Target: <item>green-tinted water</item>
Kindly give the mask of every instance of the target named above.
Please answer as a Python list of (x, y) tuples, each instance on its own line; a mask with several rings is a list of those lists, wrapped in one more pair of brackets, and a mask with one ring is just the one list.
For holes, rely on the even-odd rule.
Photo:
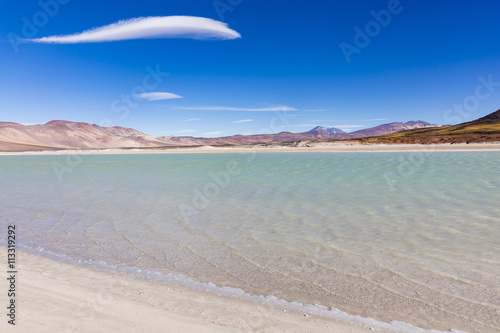
[(238, 288), (253, 295), (273, 295), (281, 299), (338, 308), (352, 314), (373, 317), (382, 321), (400, 320), (428, 329), (458, 329), (482, 332), (500, 330), (500, 207), (499, 152), (449, 152), (385, 153), (280, 153), (242, 154), (85, 155), (69, 158), (62, 156), (0, 156), (0, 218), (2, 224), (15, 223), (23, 245), (34, 251), (41, 249), (46, 253), (61, 254), (75, 259), (101, 261), (117, 268), (128, 267), (165, 274), (178, 273), (193, 280)]

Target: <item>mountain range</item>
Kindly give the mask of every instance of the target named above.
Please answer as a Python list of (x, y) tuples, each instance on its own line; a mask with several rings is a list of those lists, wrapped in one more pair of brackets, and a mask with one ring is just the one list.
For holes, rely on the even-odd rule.
[(315, 131), (319, 131), (328, 134), (338, 134), (340, 133), (345, 134), (346, 132), (340, 129), (333, 127), (328, 128), (328, 127), (317, 126), (315, 127), (308, 132)]
[(201, 138), (186, 136), (167, 136), (155, 137), (131, 128), (117, 127), (103, 127), (93, 124), (60, 120), (54, 120), (44, 124), (26, 125), (10, 122), (0, 122), (0, 151), (24, 151), (47, 150), (76, 149), (126, 148), (139, 147), (167, 147), (217, 145), (243, 145), (263, 143), (274, 143), (310, 140), (340, 140), (361, 138), (388, 134), (406, 130), (433, 127), (438, 126), (423, 121), (395, 122), (353, 132), (347, 133), (339, 129), (318, 126), (306, 132), (297, 133), (285, 132), (274, 134), (238, 135), (214, 138)]
[(79, 149), (128, 148), (206, 146), (269, 144), (276, 144), (303, 141), (308, 142), (314, 141), (355, 140), (361, 143), (444, 143), (500, 141), (500, 109), (486, 116), (472, 121), (456, 125), (440, 126), (423, 121), (395, 122), (347, 133), (337, 128), (317, 126), (308, 131), (299, 133), (283, 132), (275, 134), (237, 135), (214, 138), (204, 138), (185, 136), (164, 136), (156, 137), (134, 129), (116, 126), (112, 127), (103, 127), (93, 124), (60, 120), (54, 120), (44, 124), (26, 125), (10, 122), (0, 122), (0, 151), (25, 151)]
[(157, 137), (149, 135), (134, 129), (116, 126), (112, 127), (103, 127), (93, 124), (60, 120), (54, 120), (45, 124), (31, 125), (26, 125), (10, 122), (0, 122), (0, 151), (8, 152), (15, 151), (61, 150), (70, 149), (137, 148), (206, 146), (248, 145), (259, 144), (282, 144), (286, 145), (292, 142), (313, 142), (347, 140), (353, 140), (359, 143), (379, 143), (386, 144), (401, 143), (414, 144), (476, 142), (485, 142), (500, 141), (500, 109), (486, 116), (472, 121), (456, 125), (440, 126), (423, 121), (394, 122), (348, 133), (337, 128), (317, 126), (308, 131), (299, 133), (283, 132), (275, 134), (237, 135), (214, 138), (201, 138), (186, 136), (165, 136)]
[(500, 142), (500, 109), (494, 112), (476, 120), (466, 122), (456, 125), (451, 125), (432, 128), (427, 128), (413, 129), (395, 133), (387, 134), (376, 137), (358, 139), (363, 143), (386, 143), (391, 144), (398, 143), (421, 144), (444, 143), (469, 143), (492, 142)]

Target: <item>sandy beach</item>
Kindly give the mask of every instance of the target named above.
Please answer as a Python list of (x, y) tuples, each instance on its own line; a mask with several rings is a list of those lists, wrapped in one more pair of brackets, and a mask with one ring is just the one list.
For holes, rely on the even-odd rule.
[(209, 146), (178, 148), (146, 148), (108, 149), (80, 150), (48, 150), (36, 151), (14, 152), (0, 152), (0, 156), (5, 155), (65, 155), (106, 154), (151, 154), (174, 153), (225, 153), (229, 152), (234, 153), (271, 152), (368, 152), (385, 151), (389, 152), (398, 151), (485, 151), (500, 150), (500, 143), (472, 143), (468, 144), (464, 143), (454, 144), (393, 144), (389, 145), (385, 144), (348, 144), (341, 142), (334, 142), (330, 143), (311, 143), (306, 146), (288, 147), (278, 145), (260, 146), (262, 145), (250, 146), (220, 147)]
[[(340, 332), (353, 333), (370, 331), (370, 329), (339, 322), (316, 316), (306, 316), (301, 313), (232, 298), (219, 296), (182, 287), (156, 283), (119, 274), (92, 270), (55, 261), (23, 252), (18, 252), (18, 289), (16, 326), (9, 325), (4, 317), (0, 326), (1, 332), (175, 332)], [(2, 278), (3, 290), (7, 287), (5, 278)], [(4, 247), (2, 252), (7, 253)]]

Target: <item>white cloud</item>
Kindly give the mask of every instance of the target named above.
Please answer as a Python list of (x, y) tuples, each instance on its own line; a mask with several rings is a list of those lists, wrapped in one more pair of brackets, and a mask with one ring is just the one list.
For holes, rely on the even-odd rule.
[(312, 128), (318, 126), (317, 124), (297, 124), (295, 125), (287, 125), (284, 127), (310, 127)]
[(332, 122), (349, 122), (370, 121), (381, 121), (390, 120), (386, 118), (379, 118), (377, 119), (334, 119), (324, 120), (326, 119), (318, 120), (311, 120), (311, 121), (319, 123)]
[(172, 93), (164, 92), (151, 92), (149, 93), (137, 94), (135, 95), (136, 97), (150, 101), (163, 100), (170, 99), (183, 98), (183, 97)]
[(231, 123), (238, 123), (251, 122), (254, 120), (252, 119), (244, 119), (242, 120), (234, 121)]
[(209, 136), (214, 136), (219, 135), (223, 133), (223, 131), (211, 131), (213, 132), (208, 132), (204, 133), (204, 135)]
[(226, 23), (207, 18), (188, 16), (164, 16), (162, 17), (142, 17), (124, 20), (108, 25), (91, 29), (78, 33), (67, 35), (58, 35), (45, 37), (34, 39), (28, 39), (28, 41), (40, 43), (58, 43), (62, 44), (89, 43), (107, 42), (138, 39), (171, 38), (212, 39), (221, 39), (223, 40), (241, 38), (239, 33), (229, 28)]
[(344, 131), (348, 133), (353, 132), (353, 131), (361, 129), (367, 127), (364, 125), (337, 125), (333, 127), (335, 127)]
[(188, 122), (201, 120), (201, 118), (193, 118), (189, 119), (183, 120), (183, 122)]
[(222, 111), (246, 111), (251, 112), (255, 111), (257, 112), (262, 111), (260, 112), (273, 111), (298, 111), (296, 108), (283, 105), (278, 105), (276, 106), (260, 108), (241, 108), (229, 107), (217, 106), (211, 107), (213, 106), (203, 107), (175, 107), (175, 109), (183, 110), (187, 110)]
[(179, 131), (164, 131), (161, 133), (173, 133), (177, 134), (190, 133), (199, 132), (196, 130), (183, 130)]

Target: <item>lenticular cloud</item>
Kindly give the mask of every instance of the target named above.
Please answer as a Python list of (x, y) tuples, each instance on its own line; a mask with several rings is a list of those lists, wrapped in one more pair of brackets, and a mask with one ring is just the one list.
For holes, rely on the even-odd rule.
[(162, 92), (152, 92), (150, 93), (137, 94), (134, 96), (150, 101), (172, 99), (183, 98), (183, 97), (172, 93)]
[(90, 43), (107, 42), (137, 39), (174, 38), (209, 39), (228, 40), (242, 37), (239, 33), (229, 28), (226, 23), (207, 18), (187, 16), (168, 16), (164, 17), (144, 17), (120, 21), (106, 26), (95, 28), (77, 34), (51, 36), (28, 40), (32, 42), (45, 43), (73, 44), (76, 43)]

